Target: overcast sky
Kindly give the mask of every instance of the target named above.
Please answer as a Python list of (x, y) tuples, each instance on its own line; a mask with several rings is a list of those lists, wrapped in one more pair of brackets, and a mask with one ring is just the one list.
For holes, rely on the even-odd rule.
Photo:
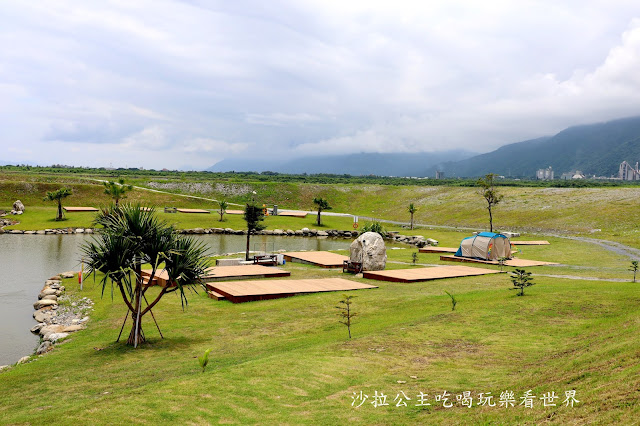
[(20, 1), (0, 0), (0, 161), (39, 164), (160, 168), (207, 168), (223, 158), (316, 155), (362, 152), (406, 152), (460, 149), (487, 152), (507, 143), (553, 134), (569, 126), (640, 114), (640, 1), (545, 0), (541, 1), (368, 0), (152, 1)]

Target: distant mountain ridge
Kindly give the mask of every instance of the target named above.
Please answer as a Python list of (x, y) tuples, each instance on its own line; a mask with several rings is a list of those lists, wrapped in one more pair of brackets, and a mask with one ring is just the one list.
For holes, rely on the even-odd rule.
[(222, 161), (207, 169), (209, 171), (223, 172), (232, 171), (249, 171), (260, 172), (269, 171), (281, 173), (298, 174), (306, 173), (311, 174), (325, 173), (330, 174), (368, 175), (391, 176), (413, 176), (420, 177), (425, 176), (429, 168), (445, 163), (472, 157), (478, 153), (458, 150), (452, 151), (429, 153), (365, 153), (297, 158), (292, 160), (280, 161), (267, 159), (259, 160), (228, 159)]
[[(472, 177), (493, 173), (501, 175), (519, 177), (534, 177), (537, 170), (551, 166), (557, 178), (564, 172), (579, 170), (589, 175), (606, 176), (616, 175), (621, 162), (625, 160), (632, 164), (640, 160), (640, 117), (631, 117), (606, 122), (572, 127), (566, 129), (553, 136), (540, 138), (506, 145), (494, 151), (460, 161), (450, 162), (439, 166), (449, 176)], [(428, 173), (434, 172), (433, 166)]]

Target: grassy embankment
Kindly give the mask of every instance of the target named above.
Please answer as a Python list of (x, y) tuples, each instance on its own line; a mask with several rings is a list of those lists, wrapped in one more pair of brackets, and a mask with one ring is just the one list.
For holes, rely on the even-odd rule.
[[(335, 211), (408, 222), (407, 205), (412, 202), (419, 208), (414, 220), (419, 224), (487, 229), (487, 214), (482, 200), (474, 188), (370, 185), (327, 185), (292, 183), (238, 182), (186, 182), (167, 179), (132, 179), (134, 184), (176, 193), (175, 195), (136, 190), (126, 200), (149, 205), (217, 209), (217, 203), (178, 195), (192, 195), (215, 199), (225, 199), (232, 203), (245, 204), (255, 189), (257, 202), (269, 205), (278, 204), (280, 208), (313, 209), (312, 199), (317, 196), (328, 199)], [(495, 224), (498, 229), (516, 230), (534, 233), (553, 233), (579, 235), (612, 240), (640, 248), (640, 231), (637, 226), (640, 221), (640, 188), (631, 187), (609, 188), (524, 188), (502, 187), (498, 190), (505, 195), (504, 201), (495, 208)], [(84, 213), (69, 213), (65, 222), (55, 222), (55, 203), (41, 201), (46, 192), (67, 184), (73, 188), (75, 194), (64, 200), (64, 205), (85, 205), (98, 206), (106, 204), (109, 200), (102, 192), (102, 186), (86, 178), (71, 176), (47, 176), (23, 174), (10, 174), (0, 177), (0, 209), (7, 209), (17, 197), (27, 204), (27, 212), (16, 229), (42, 229), (50, 227), (75, 227), (90, 226), (92, 215)], [(168, 220), (182, 228), (223, 226), (242, 229), (243, 225), (241, 216), (227, 215), (228, 222), (219, 223), (217, 215), (165, 215)], [(299, 229), (303, 227), (314, 227), (314, 217), (310, 215), (306, 219), (286, 218), (269, 218), (267, 224), (269, 228)], [(326, 219), (326, 228), (352, 229), (350, 219)]]

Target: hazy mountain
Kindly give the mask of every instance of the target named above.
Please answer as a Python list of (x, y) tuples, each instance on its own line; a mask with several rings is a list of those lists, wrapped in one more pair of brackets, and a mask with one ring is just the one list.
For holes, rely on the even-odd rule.
[[(587, 174), (594, 174), (600, 176), (610, 176), (618, 172), (619, 164), (625, 160), (633, 164), (640, 159), (640, 117), (633, 117), (602, 123), (570, 127), (553, 136), (509, 144), (491, 152), (460, 161), (452, 162), (439, 166), (449, 176), (459, 176), (466, 177), (481, 176), (488, 173), (495, 173), (507, 176), (515, 176), (534, 177), (536, 170), (552, 166), (558, 179), (561, 173), (577, 169)], [(433, 167), (428, 173), (434, 172)]]
[(303, 173), (314, 174), (320, 173), (362, 175), (399, 176), (426, 176), (429, 169), (443, 163), (460, 160), (474, 156), (476, 153), (465, 151), (445, 151), (447, 152), (424, 153), (366, 153), (298, 158), (284, 161), (264, 159), (260, 160), (226, 159), (206, 170), (223, 172), (230, 171), (252, 171), (257, 172), (270, 171), (282, 173), (299, 174)]

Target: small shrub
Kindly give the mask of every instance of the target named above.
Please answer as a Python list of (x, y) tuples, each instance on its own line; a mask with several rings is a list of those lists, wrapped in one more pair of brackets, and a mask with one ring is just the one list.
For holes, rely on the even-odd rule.
[(511, 290), (519, 290), (518, 296), (524, 296), (524, 288), (534, 285), (533, 280), (531, 276), (531, 272), (528, 272), (523, 269), (515, 269), (515, 271), (511, 273), (511, 279), (514, 286)]
[(418, 259), (418, 254), (415, 252), (413, 252), (412, 255), (412, 264), (415, 265), (417, 263)]
[(203, 374), (208, 364), (209, 358), (209, 354), (211, 351), (211, 349), (207, 349), (201, 357), (198, 357), (199, 364), (202, 369)]
[(378, 222), (371, 222), (373, 223), (368, 223), (363, 226), (362, 230), (363, 234), (365, 232), (374, 232), (380, 234), (383, 238), (386, 237), (387, 233), (384, 227)]
[(352, 300), (355, 296), (344, 295), (344, 299), (338, 302), (345, 306), (336, 306), (336, 310), (337, 309), (341, 310), (338, 314), (341, 319), (339, 322), (343, 324), (347, 327), (348, 331), (349, 338), (351, 338), (351, 331), (350, 329), (352, 321), (352, 318), (356, 316), (357, 314), (351, 310)]
[(636, 277), (639, 265), (638, 261), (632, 261), (629, 270), (633, 272), (633, 281), (635, 284), (636, 280)]

